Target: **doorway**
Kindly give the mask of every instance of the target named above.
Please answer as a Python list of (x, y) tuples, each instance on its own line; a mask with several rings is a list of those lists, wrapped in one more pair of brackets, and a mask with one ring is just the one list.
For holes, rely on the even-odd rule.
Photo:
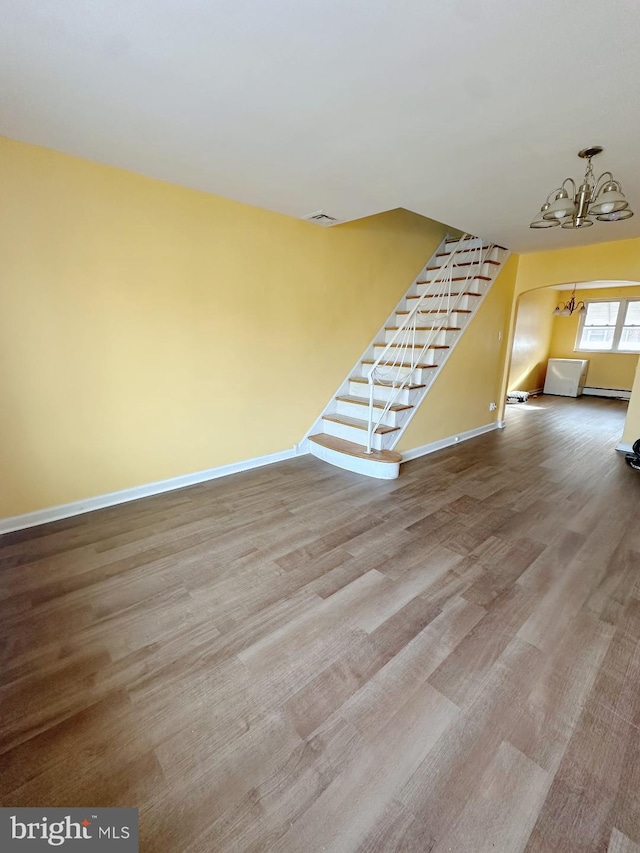
[[(575, 401), (596, 398), (617, 402), (611, 408), (618, 420), (631, 395), (640, 349), (640, 283), (625, 281), (588, 281), (558, 284), (528, 291), (519, 296), (507, 386), (508, 399), (539, 399), (535, 410), (541, 415), (555, 400)], [(573, 370), (577, 381), (555, 383), (550, 380), (557, 374), (570, 376)], [(513, 402), (507, 405), (505, 419), (511, 419), (516, 408), (526, 406), (526, 403)]]

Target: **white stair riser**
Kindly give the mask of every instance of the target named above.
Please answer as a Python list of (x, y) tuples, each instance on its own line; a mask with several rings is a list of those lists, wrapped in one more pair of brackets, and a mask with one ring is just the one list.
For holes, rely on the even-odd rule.
[[(437, 332), (421, 330), (417, 330), (409, 336), (411, 341), (420, 344), (428, 343), (438, 345), (446, 345), (450, 346), (456, 337), (457, 332), (441, 330)], [(385, 330), (385, 343), (391, 343), (396, 332), (392, 330)], [(402, 343), (404, 335), (400, 334), (395, 342)]]
[[(374, 394), (376, 399), (387, 401), (391, 399), (393, 402), (404, 405), (414, 405), (419, 398), (422, 389), (399, 389), (384, 385), (375, 385)], [(349, 386), (349, 394), (356, 396), (361, 396), (367, 398), (368, 392), (368, 386), (362, 383), (350, 381)]]
[[(430, 381), (430, 374), (437, 372), (432, 368), (417, 368), (412, 371), (411, 381), (415, 384), (428, 384)], [(372, 366), (371, 364), (361, 364), (360, 367), (362, 376), (367, 378)], [(398, 368), (397, 373), (398, 375), (405, 376), (411, 372), (409, 368)]]
[[(462, 277), (467, 278), (477, 275), (490, 277), (494, 269), (494, 265), (485, 263), (481, 265), (474, 262), (472, 266), (464, 266), (452, 268), (452, 278), (458, 278)], [(449, 280), (449, 273), (443, 275), (438, 269), (425, 269), (419, 277), (419, 280), (426, 280), (432, 282), (436, 279), (446, 284)]]
[(468, 237), (462, 242), (453, 238), (446, 240), (444, 244), (444, 250), (449, 251), (459, 246), (461, 251), (467, 249), (481, 247), (486, 245), (486, 241), (479, 237)]
[[(337, 400), (336, 405), (337, 413), (351, 417), (367, 420), (369, 412), (369, 406)], [(374, 421), (390, 426), (399, 426), (402, 422), (401, 416), (405, 412), (397, 412), (389, 411), (383, 415), (383, 410), (374, 407)]]
[[(367, 439), (367, 432), (363, 430), (343, 424), (328, 420), (323, 421), (324, 427), (323, 432), (361, 445), (366, 445)], [(383, 449), (381, 435), (373, 434), (372, 447), (377, 450)]]
[[(458, 327), (463, 327), (472, 315), (465, 313), (453, 312), (449, 315), (447, 311), (440, 311), (436, 313), (419, 313), (418, 325), (440, 325), (444, 319), (448, 319), (446, 325)], [(396, 313), (395, 322), (396, 326), (401, 326), (407, 319), (407, 313)]]
[[(415, 296), (424, 296), (435, 301), (434, 307), (441, 308), (449, 308), (453, 310), (456, 307), (462, 307), (458, 303), (458, 297), (449, 296), (446, 290), (434, 289), (438, 287), (438, 282), (433, 285), (427, 284), (417, 284)], [(467, 281), (452, 282), (452, 293), (481, 293), (489, 282), (476, 278), (472, 278)]]
[[(412, 348), (404, 349), (400, 350), (402, 357), (400, 361), (404, 363), (409, 363), (414, 360), (427, 365), (440, 364), (448, 351), (447, 349), (427, 349), (423, 352), (419, 344), (415, 349), (415, 354)], [(396, 355), (395, 349), (388, 351), (385, 345), (374, 345), (374, 356), (376, 359), (384, 354), (385, 360), (389, 363), (394, 363)]]
[(397, 442), (399, 437), (402, 433), (399, 431), (386, 434), (382, 436), (381, 445), (381, 449), (386, 450), (392, 450)]
[[(478, 298), (474, 296), (462, 296), (455, 299), (455, 307), (462, 310), (470, 310), (474, 311), (478, 304)], [(436, 309), (439, 310), (446, 305), (446, 299), (444, 302), (435, 297), (426, 296), (421, 303), (421, 309), (426, 310)], [(416, 301), (414, 298), (408, 297), (406, 300), (407, 306), (407, 310), (412, 310)]]
[[(500, 250), (495, 247), (489, 252), (485, 249), (481, 252), (477, 249), (466, 249), (460, 252), (456, 257), (456, 263), (479, 262), (480, 260), (485, 261), (501, 261)], [(444, 266), (450, 259), (450, 255), (436, 255), (426, 266)], [(447, 252), (453, 247), (449, 246)]]

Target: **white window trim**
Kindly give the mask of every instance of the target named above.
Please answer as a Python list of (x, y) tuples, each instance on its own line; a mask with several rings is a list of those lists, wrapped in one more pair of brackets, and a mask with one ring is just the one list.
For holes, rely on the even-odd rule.
[(615, 354), (617, 353), (639, 355), (638, 350), (623, 349), (619, 347), (620, 340), (624, 326), (624, 321), (626, 317), (628, 304), (632, 302), (640, 302), (640, 297), (632, 297), (628, 298), (602, 298), (585, 300), (585, 308), (591, 303), (610, 302), (616, 302), (620, 303), (611, 349), (591, 349), (587, 347), (580, 347), (580, 341), (582, 337), (587, 312), (585, 310), (580, 316), (576, 341), (574, 348), (574, 352), (587, 352), (605, 354)]

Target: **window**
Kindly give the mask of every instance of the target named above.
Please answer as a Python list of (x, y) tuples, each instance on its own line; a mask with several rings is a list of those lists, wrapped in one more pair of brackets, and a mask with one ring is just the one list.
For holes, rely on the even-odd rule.
[(601, 301), (587, 301), (586, 312), (581, 315), (576, 346), (577, 351), (640, 352), (640, 298), (631, 300)]

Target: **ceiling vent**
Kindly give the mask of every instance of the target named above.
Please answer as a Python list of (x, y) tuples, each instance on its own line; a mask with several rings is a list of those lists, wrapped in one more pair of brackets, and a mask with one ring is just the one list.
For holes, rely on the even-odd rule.
[(318, 211), (302, 217), (303, 220), (315, 223), (326, 227), (331, 225), (338, 224), (342, 221), (321, 211)]

